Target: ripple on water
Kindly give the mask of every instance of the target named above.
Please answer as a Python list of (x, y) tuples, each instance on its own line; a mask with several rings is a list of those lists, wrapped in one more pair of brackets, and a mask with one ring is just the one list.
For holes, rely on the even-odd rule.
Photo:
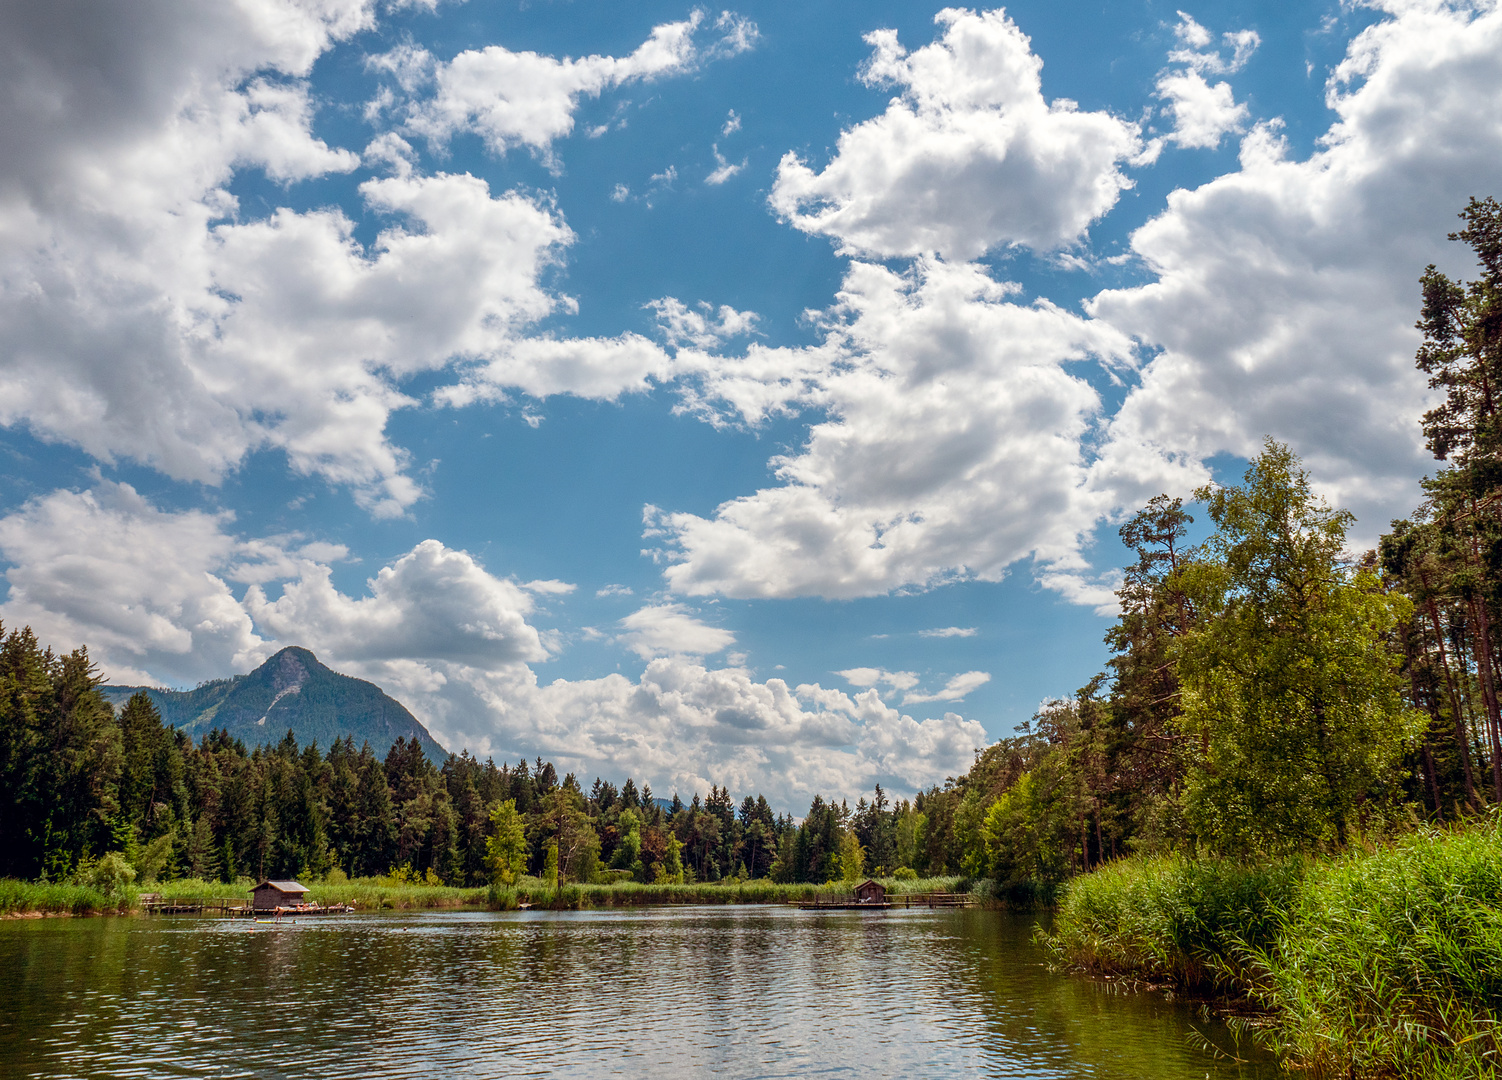
[(190, 918), (47, 920), (0, 924), (0, 965), (13, 976), (0, 985), (0, 1074), (21, 1076), (344, 1077), (686, 1076), (706, 1073), (735, 1078), (834, 1076), (1185, 1078), (1276, 1075), (1266, 1063), (1238, 1068), (1205, 1056), (1185, 1038), (1193, 1014), (1158, 998), (1108, 993), (1086, 981), (1049, 974), (1031, 943), (1029, 921), (989, 911), (820, 913), (783, 908), (715, 908), (563, 913), (451, 913), (354, 917), (271, 926)]

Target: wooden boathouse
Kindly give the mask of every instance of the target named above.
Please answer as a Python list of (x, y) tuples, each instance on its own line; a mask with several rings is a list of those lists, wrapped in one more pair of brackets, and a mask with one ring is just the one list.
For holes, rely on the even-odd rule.
[(267, 879), (256, 885), (252, 891), (252, 910), (258, 912), (269, 912), (281, 908), (295, 908), (304, 904), (304, 898), (310, 890), (295, 880), (277, 880)]

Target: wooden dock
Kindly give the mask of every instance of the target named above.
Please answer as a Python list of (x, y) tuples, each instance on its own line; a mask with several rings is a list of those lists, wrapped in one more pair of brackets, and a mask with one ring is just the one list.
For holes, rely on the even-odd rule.
[(356, 908), (348, 905), (318, 905), (314, 904), (278, 907), (270, 909), (257, 909), (243, 900), (231, 898), (184, 898), (164, 899), (158, 894), (142, 894), (139, 899), (143, 913), (151, 915), (171, 915), (186, 914), (246, 918), (254, 917), (273, 918), (289, 918), (303, 916), (316, 916), (353, 913)]
[(822, 898), (794, 902), (802, 910), (854, 910), (871, 911), (898, 908), (957, 908), (974, 906), (975, 898), (969, 893), (936, 893), (899, 894), (887, 893), (884, 899), (879, 901), (861, 901), (849, 896)]
[(227, 915), (244, 904), (244, 900), (220, 898), (184, 898), (164, 899), (158, 894), (142, 894), (139, 899), (144, 914), (216, 914)]

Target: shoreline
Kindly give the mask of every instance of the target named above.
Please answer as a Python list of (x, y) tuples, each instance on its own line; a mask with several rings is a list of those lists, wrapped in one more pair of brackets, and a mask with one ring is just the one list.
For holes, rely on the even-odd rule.
[[(328, 906), (346, 905), (358, 913), (428, 910), (516, 910), (524, 906), (534, 910), (577, 910), (628, 907), (670, 907), (696, 905), (774, 906), (848, 896), (854, 883), (777, 883), (762, 879), (728, 882), (643, 884), (634, 882), (568, 883), (560, 890), (531, 877), (514, 886), (465, 887), (391, 882), (379, 878), (316, 883), (309, 889), (308, 900)], [(146, 914), (138, 898), (147, 891), (133, 887), (121, 892), (105, 892), (85, 886), (36, 883), (0, 880), (0, 919)], [(1036, 905), (1015, 904), (996, 894), (989, 882), (953, 877), (883, 881), (889, 895), (896, 898), (936, 893), (968, 893), (977, 907), (1036, 911)], [(151, 885), (163, 899), (188, 903), (226, 901), (242, 890), (243, 882), (232, 885), (188, 879)]]

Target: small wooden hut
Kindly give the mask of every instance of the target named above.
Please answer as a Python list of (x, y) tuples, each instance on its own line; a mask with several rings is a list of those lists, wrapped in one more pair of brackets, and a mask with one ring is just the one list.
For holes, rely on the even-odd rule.
[(273, 880), (267, 879), (255, 886), (252, 892), (252, 908), (256, 911), (270, 911), (280, 907), (291, 907), (302, 903), (309, 889), (294, 880)]
[(876, 904), (885, 902), (885, 887), (874, 880), (868, 879), (856, 887), (855, 892), (856, 902), (862, 904)]

